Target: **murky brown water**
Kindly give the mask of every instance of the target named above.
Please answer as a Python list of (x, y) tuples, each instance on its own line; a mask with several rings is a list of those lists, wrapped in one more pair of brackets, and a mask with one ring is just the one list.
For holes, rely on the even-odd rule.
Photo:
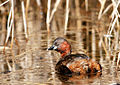
[[(21, 24), (21, 20), (19, 19), (20, 21), (18, 25), (17, 29), (16, 37), (19, 43), (20, 49), (20, 54), (18, 54), (18, 49), (17, 45), (14, 45), (13, 52), (15, 56), (15, 64), (14, 71), (7, 73), (1, 73), (0, 76), (0, 85), (46, 85), (92, 85), (108, 85), (114, 83), (120, 83), (120, 72), (115, 65), (114, 62), (105, 60), (104, 58), (105, 56), (104, 52), (101, 52), (100, 48), (98, 47), (99, 39), (98, 34), (94, 32), (94, 30), (87, 32), (88, 31), (83, 29), (81, 32), (76, 32), (76, 30), (72, 29), (68, 31), (66, 36), (63, 36), (63, 31), (57, 32), (59, 31), (55, 32), (54, 30), (48, 35), (46, 30), (43, 30), (41, 27), (40, 21), (38, 20), (32, 20), (28, 22), (29, 34), (29, 39), (26, 43), (25, 36), (22, 32), (21, 34), (21, 30), (17, 30), (23, 28), (22, 27)], [(55, 74), (55, 70), (54, 69), (55, 65), (59, 59), (59, 55), (60, 56), (57, 52), (47, 51), (47, 48), (51, 45), (53, 40), (57, 37), (59, 37), (60, 36), (64, 37), (71, 43), (73, 52), (79, 52), (79, 53), (83, 52), (85, 53), (94, 59), (99, 61), (102, 66), (103, 70), (102, 71), (102, 75), (100, 76), (99, 74), (90, 76), (85, 76), (85, 75), (69, 77), (62, 76), (62, 78)], [(1, 52), (0, 59), (1, 57), (0, 66), (0, 71), (3, 72), (8, 71), (8, 68), (5, 58), (9, 56), (12, 57), (12, 53), (11, 55), (9, 48), (7, 51), (6, 49), (6, 56), (2, 54), (2, 50)], [(10, 61), (11, 67), (12, 65)]]
[[(49, 52), (46, 50), (48, 46), (50, 46), (55, 37), (58, 37), (59, 34), (55, 34), (53, 33), (50, 38), (48, 37), (47, 36), (47, 32), (43, 30), (40, 30), (42, 31), (36, 33), (31, 36), (30, 35), (31, 39), (26, 43), (25, 44), (25, 40), (21, 40), (18, 42), (22, 42), (20, 46), (21, 51), (20, 54), (21, 55), (16, 56), (16, 63), (15, 61), (16, 70), (13, 72), (12, 72), (5, 74), (1, 73), (0, 76), (0, 81), (1, 85), (11, 85), (9, 84), (16, 85), (21, 85), (19, 84), (26, 85), (46, 85), (46, 84), (49, 85), (69, 85), (74, 84), (74, 85), (78, 84), (85, 85), (108, 85), (116, 82), (120, 82), (119, 78), (120, 74), (120, 71), (118, 71), (114, 68), (116, 68), (113, 64), (112, 66), (112, 62), (107, 62), (106, 60), (100, 61), (101, 64), (103, 68), (102, 75), (100, 76), (79, 76), (70, 77), (69, 79), (65, 77), (65, 79), (61, 81), (63, 81), (68, 79), (69, 80), (65, 82), (61, 82), (58, 78), (55, 73), (54, 67), (60, 55), (56, 52)], [(75, 40), (76, 36), (72, 35), (69, 35), (67, 38), (71, 43), (74, 51), (79, 51), (79, 43)], [(1, 62), (0, 69), (3, 69), (5, 66), (5, 61), (0, 61)], [(68, 35), (70, 32), (71, 34), (75, 32), (73, 31), (69, 32), (68, 31)], [(24, 37), (24, 35), (21, 35), (19, 36)]]

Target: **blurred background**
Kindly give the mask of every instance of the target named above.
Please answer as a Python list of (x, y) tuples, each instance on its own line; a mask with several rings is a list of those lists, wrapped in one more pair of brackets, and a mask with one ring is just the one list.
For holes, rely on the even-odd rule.
[[(112, 85), (116, 83), (120, 83), (120, 70), (119, 66), (120, 52), (120, 37), (119, 39), (120, 31), (119, 21), (120, 19), (120, 0), (0, 0), (0, 64), (0, 85), (20, 85), (18, 84), (26, 85), (69, 85), (73, 84), (75, 85), (79, 84), (84, 85), (107, 85), (111, 84)], [(89, 76), (83, 76), (67, 78), (65, 77), (61, 78), (56, 75), (54, 69), (55, 65), (59, 59), (60, 54), (56, 52), (48, 51), (47, 52), (47, 48), (50, 47), (53, 41), (56, 37), (63, 37), (67, 39), (71, 44), (73, 53), (84, 53), (89, 56), (94, 60), (98, 61), (102, 66), (103, 70), (101, 76), (87, 77)]]

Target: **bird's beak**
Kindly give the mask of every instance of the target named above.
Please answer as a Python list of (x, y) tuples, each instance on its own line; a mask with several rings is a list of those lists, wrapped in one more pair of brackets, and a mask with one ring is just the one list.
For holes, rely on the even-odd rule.
[(49, 48), (47, 49), (50, 50), (56, 50), (57, 48), (57, 46), (53, 45)]

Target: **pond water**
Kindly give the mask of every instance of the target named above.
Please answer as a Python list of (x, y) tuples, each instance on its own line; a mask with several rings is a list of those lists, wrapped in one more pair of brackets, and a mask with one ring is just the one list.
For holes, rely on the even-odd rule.
[[(119, 68), (116, 67), (116, 63), (111, 60), (106, 60), (105, 57), (105, 52), (99, 46), (99, 40), (98, 34), (93, 31), (95, 30), (92, 30), (88, 31), (84, 29), (81, 31), (76, 32), (76, 30), (69, 30), (66, 35), (63, 35), (63, 31), (58, 32), (52, 31), (49, 35), (46, 30), (42, 29), (41, 25), (39, 20), (32, 20), (28, 22), (29, 34), (29, 38), (27, 42), (26, 43), (25, 35), (20, 31), (22, 30), (18, 30), (16, 34), (16, 40), (17, 38), (19, 45), (19, 49), (15, 42), (12, 50), (13, 54), (11, 53), (10, 49), (6, 49), (6, 51), (5, 56), (1, 50), (1, 52), (0, 59), (1, 57), (0, 64), (1, 62), (0, 68), (1, 72), (0, 77), (0, 84), (3, 85), (51, 85), (114, 85), (114, 83), (120, 83), (120, 73)], [(57, 75), (54, 68), (60, 57), (60, 54), (56, 52), (51, 51), (47, 51), (47, 49), (52, 43), (55, 38), (60, 37), (60, 36), (66, 38), (71, 44), (73, 53), (84, 53), (89, 56), (94, 60), (98, 61), (101, 65), (103, 69), (102, 70), (102, 75), (99, 74), (95, 75), (83, 75), (70, 77), (62, 76)], [(17, 28), (21, 29), (22, 27), (20, 22), (17, 26)], [(11, 58), (14, 58), (14, 65), (12, 65), (13, 61), (12, 62)], [(12, 69), (13, 71), (5, 73), (3, 73), (9, 70)], [(10, 65), (8, 68), (8, 63), (6, 63), (7, 59)]]

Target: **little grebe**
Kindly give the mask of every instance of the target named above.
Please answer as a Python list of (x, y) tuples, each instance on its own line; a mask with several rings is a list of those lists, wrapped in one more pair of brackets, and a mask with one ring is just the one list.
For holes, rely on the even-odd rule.
[(50, 50), (54, 50), (61, 53), (61, 57), (57, 64), (56, 63), (56, 67), (55, 68), (58, 73), (63, 74), (71, 74), (75, 73), (80, 74), (95, 73), (103, 71), (102, 70), (102, 68), (100, 64), (96, 62), (91, 60), (89, 57), (84, 54), (71, 54), (71, 46), (67, 40), (61, 37), (59, 37), (55, 39), (52, 46), (49, 48), (47, 49)]

